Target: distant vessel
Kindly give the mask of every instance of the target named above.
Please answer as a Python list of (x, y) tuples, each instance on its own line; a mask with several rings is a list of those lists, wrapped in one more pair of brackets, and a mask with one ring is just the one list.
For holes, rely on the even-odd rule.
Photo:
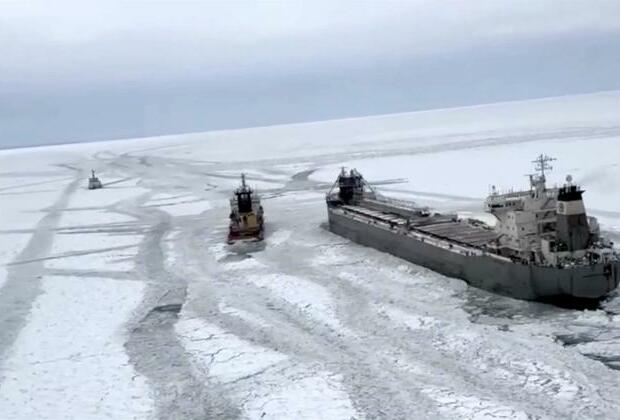
[(88, 180), (88, 189), (98, 189), (103, 187), (103, 186), (100, 180), (95, 175), (95, 171), (91, 169), (91, 176)]
[(230, 201), (231, 212), (230, 217), (228, 240), (229, 245), (241, 241), (259, 241), (263, 240), (264, 231), (263, 222), (263, 209), (259, 197), (246, 183), (245, 175), (241, 174), (241, 186), (234, 191), (233, 196)]
[(355, 169), (347, 172), (343, 169), (326, 198), (330, 230), (355, 242), (387, 252), (445, 275), (462, 279), (473, 286), (511, 297), (528, 300), (552, 300), (559, 298), (598, 300), (617, 287), (620, 277), (620, 255), (613, 250), (613, 244), (600, 236), (599, 227), (595, 218), (587, 217), (582, 197), (584, 191), (573, 183), (569, 175), (565, 185), (559, 188), (546, 188), (545, 171), (551, 169), (549, 163), (552, 159), (541, 154), (535, 162), (538, 174), (530, 176), (530, 190), (501, 194), (494, 189), (485, 202), (486, 210), (498, 219), (494, 228), (479, 221), (458, 219), (456, 215), (433, 213), (410, 202), (385, 198), (376, 193)]

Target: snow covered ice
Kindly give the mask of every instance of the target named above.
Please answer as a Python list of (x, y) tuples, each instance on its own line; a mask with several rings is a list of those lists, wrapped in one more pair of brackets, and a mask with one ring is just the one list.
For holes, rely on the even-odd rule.
[[(356, 167), (385, 194), (468, 215), (479, 215), (491, 184), (504, 189), (526, 186), (531, 159), (543, 152), (558, 158), (549, 182), (560, 183), (568, 173), (585, 187), (588, 212), (598, 217), (604, 231), (620, 244), (620, 91), (595, 94), (374, 117), (156, 138), (0, 151), (0, 419), (242, 418), (257, 419), (468, 418), (472, 419), (583, 418), (620, 418), (620, 299), (616, 291), (598, 310), (572, 310), (497, 296), (331, 234), (323, 227), (326, 219), (324, 196), (342, 166)], [(262, 196), (266, 219), (266, 240), (250, 247), (227, 247), (228, 198), (242, 171)], [(94, 168), (105, 188), (88, 192), (87, 179)]]

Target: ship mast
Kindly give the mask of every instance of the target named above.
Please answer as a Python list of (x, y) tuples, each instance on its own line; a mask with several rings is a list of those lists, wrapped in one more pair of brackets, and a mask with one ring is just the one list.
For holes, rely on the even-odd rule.
[(534, 197), (538, 199), (543, 197), (543, 193), (545, 192), (546, 188), (546, 180), (545, 171), (549, 171), (554, 168), (550, 165), (550, 162), (557, 160), (544, 154), (540, 154), (534, 161), (531, 162), (535, 164), (535, 170), (539, 172), (539, 175), (529, 175), (530, 179), (530, 185), (534, 192)]
[(540, 154), (534, 161), (531, 162), (535, 164), (535, 170), (540, 172), (540, 176), (543, 181), (545, 180), (545, 170), (551, 170), (554, 168), (548, 163), (557, 160), (544, 154)]

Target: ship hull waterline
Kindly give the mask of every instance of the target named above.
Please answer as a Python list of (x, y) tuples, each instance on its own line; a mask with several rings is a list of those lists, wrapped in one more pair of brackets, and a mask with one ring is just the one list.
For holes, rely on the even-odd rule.
[(328, 207), (329, 230), (356, 243), (382, 251), (450, 277), (462, 279), (472, 286), (502, 295), (525, 300), (548, 300), (556, 298), (599, 300), (618, 286), (620, 268), (620, 264), (614, 263), (610, 265), (596, 264), (566, 268), (547, 267), (510, 262), (487, 254), (481, 255), (465, 255), (424, 242), (381, 225), (349, 217)]

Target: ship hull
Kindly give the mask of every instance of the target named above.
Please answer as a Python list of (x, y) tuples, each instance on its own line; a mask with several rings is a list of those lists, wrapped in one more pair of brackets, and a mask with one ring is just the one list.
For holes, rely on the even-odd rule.
[(388, 227), (351, 217), (328, 207), (329, 230), (354, 242), (382, 251), (450, 277), (462, 279), (472, 286), (510, 297), (527, 300), (543, 300), (566, 297), (570, 298), (599, 300), (618, 286), (620, 267), (619, 263), (584, 265), (568, 268), (545, 267), (511, 262), (488, 254), (474, 255), (465, 255), (420, 240)]

